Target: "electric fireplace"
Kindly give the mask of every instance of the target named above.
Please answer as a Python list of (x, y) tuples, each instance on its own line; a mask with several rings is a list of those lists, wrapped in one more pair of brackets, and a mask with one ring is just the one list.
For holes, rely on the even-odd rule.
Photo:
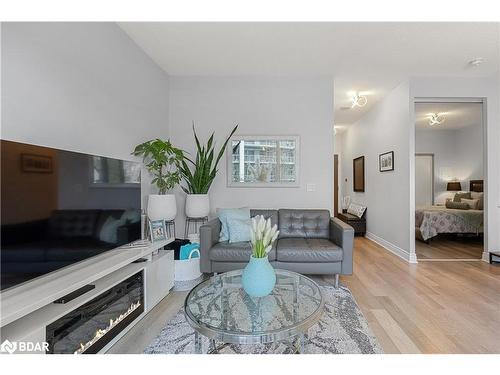
[(90, 301), (69, 313), (47, 326), (46, 335), (49, 346), (48, 353), (61, 354), (65, 353), (84, 354), (98, 353), (104, 347), (134, 320), (144, 312), (144, 281), (143, 270), (109, 289)]

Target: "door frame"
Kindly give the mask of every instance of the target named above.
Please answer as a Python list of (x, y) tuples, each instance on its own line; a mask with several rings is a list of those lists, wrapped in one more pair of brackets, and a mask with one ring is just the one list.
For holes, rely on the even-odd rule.
[(410, 263), (418, 263), (416, 256), (415, 243), (416, 239), (415, 234), (415, 142), (416, 123), (415, 112), (415, 105), (418, 103), (482, 103), (482, 109), (483, 145), (483, 179), (485, 188), (484, 191), (484, 210), (483, 249), (482, 260), (488, 262), (489, 257), (488, 244), (488, 217), (489, 211), (488, 206), (489, 202), (488, 179), (488, 149), (487, 136), (488, 132), (487, 113), (487, 97), (415, 97), (411, 99), (411, 124), (413, 130), (410, 141), (410, 220)]
[(432, 182), (432, 195), (431, 199), (432, 201), (432, 205), (434, 205), (435, 201), (435, 157), (434, 153), (415, 153), (415, 158), (418, 156), (430, 156), (432, 159), (432, 174), (431, 178)]

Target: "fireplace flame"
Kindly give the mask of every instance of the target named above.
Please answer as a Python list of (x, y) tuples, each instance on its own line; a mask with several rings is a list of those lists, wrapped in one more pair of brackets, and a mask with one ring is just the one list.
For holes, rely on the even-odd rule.
[(123, 320), (135, 310), (141, 306), (140, 300), (136, 303), (132, 303), (132, 304), (125, 313), (120, 314), (115, 320), (110, 319), (109, 324), (106, 328), (97, 330), (93, 338), (86, 343), (80, 343), (80, 347), (73, 354), (81, 354), (83, 353), (94, 344), (102, 337), (119, 323)]

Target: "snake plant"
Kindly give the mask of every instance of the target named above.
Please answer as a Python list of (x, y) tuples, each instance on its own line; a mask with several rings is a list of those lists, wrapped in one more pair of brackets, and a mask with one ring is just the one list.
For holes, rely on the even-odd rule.
[(235, 126), (217, 153), (216, 154), (214, 139), (214, 134), (213, 132), (205, 145), (201, 145), (193, 122), (193, 130), (196, 146), (196, 157), (194, 160), (184, 155), (180, 165), (180, 171), (186, 185), (181, 188), (188, 194), (207, 194), (218, 171), (217, 167), (222, 156), (230, 139), (237, 129), (238, 125)]

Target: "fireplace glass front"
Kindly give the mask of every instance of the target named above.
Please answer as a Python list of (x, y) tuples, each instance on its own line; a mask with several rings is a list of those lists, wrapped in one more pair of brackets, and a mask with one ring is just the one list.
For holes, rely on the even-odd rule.
[(61, 354), (65, 353), (86, 354), (97, 353), (133, 321), (144, 312), (144, 287), (143, 272), (141, 271), (107, 290), (95, 298), (47, 326), (47, 341), (49, 345), (48, 353)]

